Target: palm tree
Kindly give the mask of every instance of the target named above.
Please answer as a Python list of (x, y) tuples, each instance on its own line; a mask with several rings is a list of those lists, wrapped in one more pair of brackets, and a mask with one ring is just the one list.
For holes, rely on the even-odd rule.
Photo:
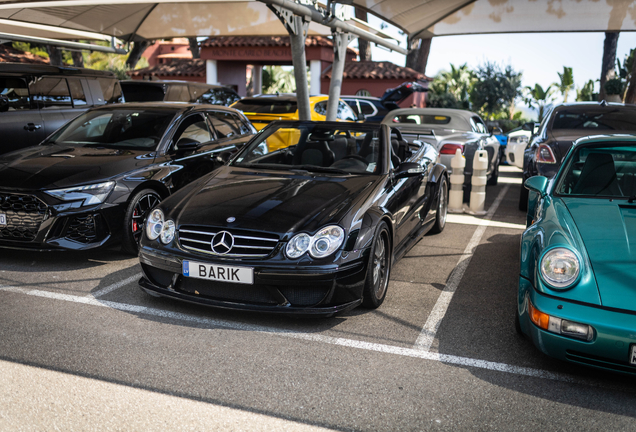
[(436, 77), (436, 81), (445, 87), (447, 92), (452, 94), (459, 103), (465, 108), (469, 108), (469, 96), (473, 85), (476, 80), (475, 73), (469, 69), (466, 63), (457, 67), (452, 64), (450, 65), (451, 69), (450, 71), (443, 71)]
[(555, 83), (564, 98), (564, 103), (567, 103), (568, 95), (569, 91), (573, 89), (574, 85), (572, 69), (573, 68), (564, 66), (563, 69), (563, 73), (557, 73), (560, 79), (560, 83)]
[(534, 88), (527, 85), (525, 89), (526, 93), (524, 100), (528, 107), (534, 108), (538, 110), (538, 121), (541, 122), (544, 116), (546, 106), (554, 102), (554, 92), (556, 89), (551, 85), (544, 90), (541, 85), (535, 84)]

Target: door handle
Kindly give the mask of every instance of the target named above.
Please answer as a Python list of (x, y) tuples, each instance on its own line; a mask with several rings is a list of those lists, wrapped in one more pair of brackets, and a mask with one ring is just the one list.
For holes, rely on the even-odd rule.
[(28, 123), (24, 126), (24, 130), (31, 132), (41, 128), (43, 126), (39, 124), (29, 123)]

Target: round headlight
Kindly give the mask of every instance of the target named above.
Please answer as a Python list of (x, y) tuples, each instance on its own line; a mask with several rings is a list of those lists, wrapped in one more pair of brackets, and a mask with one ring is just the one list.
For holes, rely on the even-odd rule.
[(153, 240), (157, 239), (162, 232), (163, 228), (164, 220), (164, 214), (160, 209), (156, 209), (151, 212), (146, 221), (146, 228), (145, 232), (148, 239)]
[(574, 252), (566, 248), (555, 248), (545, 253), (541, 260), (540, 267), (541, 275), (547, 284), (555, 288), (566, 288), (576, 281), (579, 275), (580, 269), (580, 264), (579, 259)]
[(286, 249), (286, 255), (290, 258), (294, 259), (299, 257), (308, 251), (311, 240), (311, 238), (308, 234), (302, 233), (293, 237), (288, 243)]
[(312, 239), (309, 251), (310, 255), (315, 258), (323, 258), (335, 252), (342, 244), (344, 240), (344, 230), (338, 226), (329, 226), (320, 230)]
[(167, 220), (163, 225), (160, 236), (160, 239), (163, 244), (168, 244), (174, 239), (175, 233), (175, 225), (173, 221), (171, 220)]

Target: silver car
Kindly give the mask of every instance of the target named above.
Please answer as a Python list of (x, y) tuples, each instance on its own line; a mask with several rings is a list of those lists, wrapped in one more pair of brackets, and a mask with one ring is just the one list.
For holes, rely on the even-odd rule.
[(416, 140), (430, 142), (435, 141), (440, 157), (440, 162), (448, 168), (449, 173), (452, 172), (450, 162), (458, 148), (466, 158), (465, 175), (465, 185), (470, 185), (472, 170), (473, 157), (477, 150), (487, 150), (489, 161), (487, 173), (488, 185), (496, 185), (498, 180), (500, 156), (500, 145), (498, 139), (489, 133), (485, 124), (478, 114), (466, 110), (435, 108), (407, 108), (394, 110), (388, 113), (382, 122), (394, 128), (399, 129), (403, 137), (409, 141)]

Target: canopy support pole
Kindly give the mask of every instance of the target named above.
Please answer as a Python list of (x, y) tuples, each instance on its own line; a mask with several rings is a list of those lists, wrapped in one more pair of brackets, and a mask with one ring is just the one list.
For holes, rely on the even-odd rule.
[(290, 38), (292, 61), (296, 86), (296, 92), (299, 120), (311, 120), (309, 97), (309, 93), (307, 77), (307, 66), (305, 50), (305, 42), (309, 26), (311, 19), (304, 16), (295, 15), (287, 9), (274, 5), (267, 5), (276, 15), (281, 21), (288, 31)]
[(347, 48), (348, 44), (357, 36), (351, 34), (335, 31), (332, 34), (334, 53), (334, 61), (332, 65), (329, 95), (327, 106), (326, 121), (336, 121), (337, 117), (338, 109), (342, 86), (343, 73), (345, 64)]

